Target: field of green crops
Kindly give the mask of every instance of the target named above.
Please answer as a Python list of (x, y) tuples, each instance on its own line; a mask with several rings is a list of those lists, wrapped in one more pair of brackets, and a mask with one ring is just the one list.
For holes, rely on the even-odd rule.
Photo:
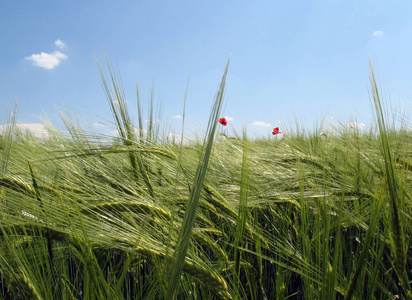
[(116, 71), (100, 72), (119, 137), (111, 139), (80, 127), (74, 118), (65, 117), (66, 131), (50, 128), (50, 138), (41, 140), (27, 133), (16, 133), (13, 111), (0, 140), (0, 299), (326, 299), (412, 299), (412, 185), (412, 137), (407, 118), (398, 118), (382, 110), (382, 102), (371, 70), (371, 97), (375, 111), (375, 125), (367, 132), (345, 126), (330, 128), (324, 135), (322, 126), (306, 133), (303, 129), (280, 138), (248, 139), (246, 131), (230, 136), (222, 133), (221, 118), (227, 66), (203, 137), (188, 143), (167, 142), (160, 138), (161, 129), (150, 112), (148, 128), (143, 129), (143, 117), (139, 106), (138, 124), (132, 123)]

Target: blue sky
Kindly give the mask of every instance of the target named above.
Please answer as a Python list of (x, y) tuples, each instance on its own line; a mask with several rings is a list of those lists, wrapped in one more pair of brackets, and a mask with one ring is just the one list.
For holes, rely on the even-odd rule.
[(410, 106), (412, 94), (412, 1), (213, 1), (0, 1), (0, 110), (0, 123), (7, 121), (7, 112), (13, 100), (18, 99), (18, 121), (23, 124), (38, 124), (45, 116), (58, 125), (58, 111), (64, 108), (95, 120), (112, 118), (94, 60), (94, 54), (102, 64), (104, 49), (110, 61), (118, 66), (129, 107), (136, 121), (136, 80), (138, 81), (141, 100), (146, 114), (152, 86), (155, 86), (155, 99), (160, 99), (163, 106), (163, 121), (179, 132), (183, 105), (186, 84), (190, 73), (186, 112), (188, 128), (205, 130), (210, 111), (227, 59), (231, 57), (226, 89), (224, 115), (229, 117), (229, 126), (239, 130), (245, 125), (250, 133), (269, 135), (273, 127), (287, 128), (294, 124), (295, 117), (309, 129), (316, 120), (336, 118), (348, 123), (352, 117), (367, 125), (371, 122), (372, 114), (368, 93), (369, 83), (369, 58), (373, 64), (382, 86), (395, 106)]

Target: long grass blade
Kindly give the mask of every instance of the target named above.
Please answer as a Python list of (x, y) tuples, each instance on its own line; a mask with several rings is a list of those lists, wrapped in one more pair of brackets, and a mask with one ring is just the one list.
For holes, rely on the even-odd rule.
[(4, 128), (1, 133), (3, 136), (3, 146), (2, 169), (2, 174), (5, 174), (6, 170), (7, 170), (13, 138), (13, 133), (15, 126), (17, 110), (17, 100), (16, 100), (13, 108), (10, 110), (7, 122), (4, 127)]
[(406, 257), (405, 238), (400, 211), (400, 207), (402, 206), (402, 198), (399, 189), (399, 183), (394, 168), (394, 162), (392, 158), (387, 129), (385, 125), (384, 117), (380, 97), (373, 70), (372, 64), (370, 64), (371, 71), (370, 72), (370, 78), (372, 89), (372, 93), (378, 125), (380, 133), (381, 147), (385, 166), (386, 178), (390, 198), (392, 217), (392, 228), (394, 235), (394, 249), (396, 261), (396, 269), (400, 284), (403, 282), (403, 276), (406, 270)]
[(222, 107), (224, 91), (229, 64), (229, 60), (223, 75), (220, 86), (212, 110), (210, 117), (204, 146), (194, 179), (193, 185), (193, 189), (190, 195), (179, 236), (176, 246), (173, 263), (171, 268), (166, 297), (166, 299), (173, 299), (176, 295), (179, 282), (191, 237), (197, 210), (199, 204), (201, 191), (203, 188), (203, 182), (205, 178), (212, 149), (216, 128)]
[(248, 207), (249, 181), (249, 174), (247, 157), (248, 153), (248, 146), (247, 142), (246, 129), (243, 132), (243, 149), (242, 168), (241, 173), (240, 192), (238, 214), (237, 220), (236, 225), (237, 223), (235, 242), (235, 252), (234, 257), (235, 261), (234, 272), (234, 281), (235, 285), (234, 289), (237, 290), (239, 289), (240, 281), (240, 263), (242, 254), (240, 250), (242, 247), (247, 219), (248, 213)]

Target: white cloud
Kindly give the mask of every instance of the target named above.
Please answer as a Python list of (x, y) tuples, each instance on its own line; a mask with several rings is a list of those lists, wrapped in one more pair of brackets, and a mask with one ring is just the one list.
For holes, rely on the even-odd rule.
[[(39, 123), (24, 123), (22, 124), (15, 124), (15, 128), (25, 134), (29, 133), (33, 134), (36, 138), (41, 138), (48, 139), (50, 135), (46, 128), (43, 124)], [(5, 130), (8, 125), (6, 124), (4, 125), (0, 125), (0, 132), (1, 134)]]
[[(156, 119), (158, 120), (153, 120), (152, 123), (155, 124), (161, 123), (161, 120)], [(150, 123), (150, 120), (148, 119), (145, 120), (146, 123)]]
[(113, 129), (113, 125), (111, 126), (107, 124), (105, 124), (101, 122), (93, 122), (93, 124), (94, 128), (98, 130), (102, 130), (106, 132), (108, 131), (112, 131)]
[(34, 54), (28, 57), (25, 57), (26, 60), (32, 60), (34, 65), (47, 69), (51, 70), (58, 66), (62, 60), (67, 60), (68, 56), (59, 51), (54, 51), (53, 53), (49, 53), (41, 52), (41, 54)]
[(271, 124), (263, 122), (256, 121), (251, 125), (259, 126), (270, 127), (271, 125)]
[(362, 128), (366, 126), (366, 124), (364, 123), (350, 122), (348, 125), (349, 128)]
[(166, 135), (166, 139), (171, 142), (178, 143), (182, 142), (181, 141), (182, 136), (179, 134), (173, 133), (169, 133)]
[(384, 32), (379, 30), (380, 31), (375, 31), (373, 34), (373, 36), (381, 36), (385, 33)]
[(114, 99), (113, 102), (114, 105), (119, 106), (120, 106), (121, 102), (123, 106), (123, 104), (127, 104), (126, 105), (128, 104), (128, 100), (127, 99), (123, 99), (119, 100), (118, 99)]
[(54, 42), (56, 44), (54, 45), (61, 49), (66, 48), (66, 46), (64, 42), (59, 39)]
[(184, 118), (180, 115), (175, 115), (177, 116), (173, 116), (172, 118), (179, 119)]
[[(177, 144), (180, 144), (182, 139), (182, 135), (176, 133), (170, 132), (165, 136), (167, 141), (169, 142), (173, 142)], [(187, 136), (186, 135), (183, 139), (183, 144), (186, 145), (187, 145), (194, 141), (194, 139)]]
[(225, 116), (225, 119), (228, 121), (232, 121), (235, 119), (233, 117)]
[(99, 122), (94, 122), (93, 125), (96, 127), (105, 128), (108, 126)]
[[(120, 134), (118, 130), (117, 129), (113, 129), (115, 130), (110, 131), (109, 135), (113, 137), (120, 137)], [(135, 132), (136, 134), (136, 129)]]

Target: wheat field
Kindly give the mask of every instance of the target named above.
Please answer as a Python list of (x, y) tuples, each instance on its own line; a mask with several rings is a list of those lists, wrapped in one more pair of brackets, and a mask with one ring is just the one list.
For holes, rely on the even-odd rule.
[(10, 112), (7, 129), (0, 136), (0, 249), (0, 299), (381, 299), (412, 299), (412, 252), (410, 248), (412, 241), (412, 146), (411, 121), (405, 116), (396, 116), (384, 110), (372, 67), (370, 93), (375, 112), (375, 125), (368, 131), (346, 126), (322, 127), (285, 132), (283, 138), (248, 138), (246, 128), (240, 133), (224, 134), (218, 120), (221, 116), (228, 63), (210, 113), (208, 126), (203, 136), (184, 143), (165, 140), (152, 108), (147, 129), (143, 127), (143, 117), (138, 98), (138, 124), (132, 123), (118, 73), (109, 66), (99, 71), (118, 135), (111, 137), (83, 128), (70, 116), (63, 117), (65, 131), (49, 126), (50, 138), (41, 140), (14, 127), (16, 110)]

